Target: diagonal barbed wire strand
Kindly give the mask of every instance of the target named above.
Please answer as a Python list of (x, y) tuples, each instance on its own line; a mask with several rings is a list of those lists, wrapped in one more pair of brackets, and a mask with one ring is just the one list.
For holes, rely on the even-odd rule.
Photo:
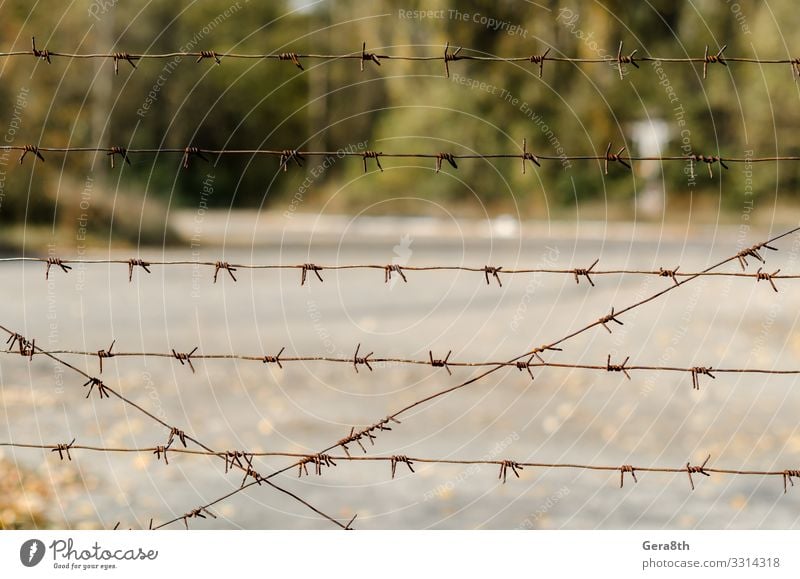
[[(31, 360), (35, 352), (45, 356), (75, 372), (88, 380), (84, 385), (89, 387), (88, 397), (96, 387), (99, 398), (108, 398), (110, 394), (170, 431), (170, 437), (167, 445), (160, 447), (161, 451), (165, 455), (176, 436), (185, 447), (187, 440), (195, 444), (204, 450), (216, 454), (214, 450), (202, 443), (195, 437), (188, 434), (151, 413), (140, 405), (126, 397), (114, 389), (106, 385), (100, 380), (52, 353), (37, 346), (35, 340), (29, 341), (23, 336), (0, 325), (0, 330), (9, 335), (8, 343), (13, 347), (18, 343), (22, 353), (28, 355)], [(234, 467), (245, 472), (245, 478), (242, 484), (250, 476), (255, 484), (265, 483), (276, 490), (294, 499), (319, 515), (343, 529), (348, 529), (350, 524), (345, 525), (322, 511), (298, 495), (270, 481), (253, 470), (251, 466), (246, 467), (240, 463)], [(203, 511), (208, 512), (204, 507), (181, 516), (178, 520), (182, 520), (186, 523), (188, 517), (201, 515)], [(62, 451), (71, 448), (71, 445), (60, 445)], [(226, 460), (226, 471), (228, 465)]]
[[(784, 493), (788, 490), (787, 483), (794, 487), (793, 477), (800, 477), (800, 469), (768, 470), (759, 470), (739, 468), (721, 468), (705, 466), (693, 468), (688, 462), (686, 466), (678, 467), (615, 465), (606, 465), (520, 461), (504, 459), (462, 459), (419, 457), (400, 455), (383, 456), (379, 455), (362, 456), (300, 453), (296, 452), (264, 451), (243, 450), (220, 452), (182, 448), (169, 449), (172, 454), (227, 457), (243, 455), (253, 457), (283, 457), (304, 459), (309, 463), (326, 467), (337, 466), (336, 462), (389, 462), (392, 466), (392, 478), (395, 478), (396, 465), (400, 463), (406, 464), (412, 474), (414, 463), (442, 465), (497, 465), (500, 469), (500, 479), (510, 470), (519, 477), (515, 471), (525, 467), (547, 469), (566, 469), (604, 471), (617, 471), (621, 473), (621, 484), (625, 473), (646, 472), (662, 473), (701, 472), (689, 469), (701, 468), (704, 473), (715, 474), (762, 476), (783, 476)], [(105, 447), (75, 444), (70, 444), (69, 451), (82, 450), (91, 452), (153, 454), (159, 451), (160, 447)], [(42, 444), (2, 442), (0, 447), (48, 450), (54, 452), (64, 448), (64, 444)], [(298, 477), (309, 474), (302, 464), (298, 469)], [(322, 467), (315, 471), (321, 476)]]
[[(323, 455), (339, 447), (349, 454), (348, 445), (358, 444), (366, 452), (363, 442), (368, 440), (373, 445), (376, 433), (392, 429), (392, 425), (400, 424), (398, 417), (426, 403), (471, 385), (507, 366), (495, 366), (469, 379), (426, 396), (406, 405), (374, 423), (358, 430), (353, 426), (349, 435), (321, 450), (315, 455)], [(695, 276), (683, 279), (675, 284), (659, 291), (619, 310), (612, 308), (610, 314), (569, 333), (553, 342), (523, 353), (507, 361), (510, 364), (532, 355), (538, 355), (547, 351), (558, 350), (559, 345), (595, 327), (602, 325), (607, 331), (612, 332), (607, 324), (613, 322), (621, 324), (617, 317), (636, 308), (640, 307), (699, 277)], [(800, 227), (796, 227), (741, 251), (710, 266), (703, 271), (711, 271), (741, 257), (744, 251), (749, 255), (763, 248), (777, 249), (770, 244), (800, 231)], [(255, 484), (250, 482), (217, 498), (204, 506), (210, 507), (222, 502)], [(303, 462), (299, 461), (277, 470), (266, 476), (271, 478), (297, 467)], [(701, 473), (704, 465), (692, 467), (687, 462), (687, 471), (691, 480), (691, 473)], [(174, 518), (152, 528), (156, 529), (163, 528), (182, 520)]]

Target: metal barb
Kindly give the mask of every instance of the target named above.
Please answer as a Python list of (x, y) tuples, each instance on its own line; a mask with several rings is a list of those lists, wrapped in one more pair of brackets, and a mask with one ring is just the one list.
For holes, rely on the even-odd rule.
[(199, 56), (196, 61), (198, 64), (201, 60), (206, 59), (214, 59), (217, 65), (221, 64), (220, 55), (215, 51), (201, 50)]
[(217, 519), (217, 516), (215, 515), (205, 507), (199, 507), (187, 513), (181, 517), (184, 523), (187, 531), (188, 529), (188, 519), (193, 518), (200, 518), (207, 519), (206, 514), (207, 515), (214, 519)]
[(196, 351), (199, 347), (195, 347), (191, 352), (187, 353), (176, 352), (173, 348), (172, 350), (173, 357), (179, 361), (181, 365), (188, 364), (193, 374), (196, 373), (192, 363), (191, 357)]
[(387, 283), (391, 280), (391, 276), (393, 272), (398, 273), (404, 282), (407, 283), (407, 279), (403, 271), (401, 266), (397, 264), (390, 264), (385, 266), (384, 265), (385, 279), (385, 283)]
[(625, 472), (630, 473), (635, 483), (639, 483), (636, 476), (634, 467), (631, 465), (622, 465), (620, 468), (620, 488), (623, 488), (624, 484), (624, 476)]
[(373, 352), (368, 353), (365, 357), (359, 357), (358, 355), (360, 348), (360, 342), (355, 351), (353, 359), (353, 365), (357, 374), (359, 372), (358, 367), (359, 364), (366, 365), (372, 373), (373, 369), (369, 362), (369, 358), (373, 355)]
[(794, 481), (793, 483), (792, 477), (800, 477), (800, 469), (788, 469), (782, 472), (782, 476), (783, 480), (784, 494), (786, 494), (787, 490), (787, 481), (792, 486), (794, 486)]
[(204, 154), (201, 149), (197, 147), (192, 146), (185, 148), (182, 160), (182, 165), (184, 169), (189, 169), (189, 161), (191, 156), (195, 156), (209, 163), (209, 160)]
[(498, 267), (493, 267), (488, 265), (484, 266), (484, 270), (485, 278), (487, 285), (490, 285), (489, 275), (493, 276), (497, 282), (499, 287), (502, 287), (502, 284), (499, 275), (500, 270), (502, 270), (502, 266)]
[(636, 62), (634, 56), (638, 49), (634, 49), (630, 54), (626, 56), (622, 54), (623, 42), (624, 41), (620, 41), (617, 56), (617, 61), (618, 69), (620, 80), (624, 80), (623, 69), (623, 64), (632, 64), (634, 67), (639, 68), (639, 66)]
[(22, 164), (27, 153), (32, 153), (35, 157), (39, 159), (43, 162), (45, 162), (45, 160), (37, 146), (29, 144), (25, 144), (23, 150), (23, 151), (19, 159), (19, 163)]
[(367, 172), (367, 159), (371, 158), (375, 159), (378, 169), (383, 173), (383, 169), (380, 162), (380, 157), (384, 153), (368, 150), (363, 152), (362, 156), (363, 156), (364, 169), (365, 175)]
[(324, 268), (311, 263), (307, 263), (302, 265), (301, 281), (301, 286), (305, 285), (307, 277), (307, 272), (312, 271), (316, 276), (320, 282), (324, 281), (319, 272), (323, 270)]
[(278, 59), (282, 61), (289, 61), (296, 66), (302, 71), (304, 69), (298, 57), (298, 54), (294, 52), (286, 52), (278, 54)]
[(112, 56), (114, 63), (114, 69), (115, 75), (118, 75), (118, 65), (120, 60), (126, 61), (130, 64), (133, 69), (136, 69), (136, 66), (134, 62), (134, 57), (130, 53), (124, 52), (114, 52)]
[(57, 444), (55, 448), (51, 449), (51, 452), (58, 452), (60, 460), (64, 460), (64, 454), (65, 452), (67, 457), (71, 462), (70, 450), (74, 444), (76, 440), (74, 437), (71, 442), (67, 444), (61, 443)]
[(676, 275), (679, 269), (679, 266), (671, 270), (666, 269), (661, 267), (659, 269), (659, 276), (663, 277), (667, 277), (671, 278), (676, 286), (680, 284), (677, 280)]
[(436, 173), (440, 173), (442, 165), (442, 161), (447, 161), (453, 168), (458, 169), (455, 158), (452, 153), (440, 152), (436, 156)]
[(452, 375), (448, 362), (450, 356), (452, 352), (452, 350), (449, 351), (447, 355), (444, 359), (434, 359), (431, 350), (429, 350), (429, 355), (430, 363), (432, 367), (444, 367), (447, 371), (449, 375)]
[(620, 325), (625, 325), (620, 320), (616, 319), (616, 315), (613, 306), (610, 314), (603, 317), (597, 321), (609, 332), (607, 333), (612, 333), (611, 328), (607, 324), (610, 322), (614, 322)]
[(500, 470), (498, 478), (502, 480), (503, 484), (505, 484), (507, 479), (507, 472), (510, 468), (512, 472), (517, 478), (520, 478), (520, 475), (518, 471), (523, 470), (523, 466), (518, 463), (514, 461), (508, 460), (504, 460), (500, 462)]
[(604, 159), (604, 172), (607, 176), (608, 172), (608, 165), (609, 161), (614, 162), (618, 162), (620, 163), (629, 169), (631, 169), (631, 165), (621, 156), (626, 148), (625, 146), (621, 147), (616, 153), (611, 153), (612, 144), (613, 143), (609, 142), (606, 149)]
[(169, 465), (167, 456), (168, 446), (159, 445), (155, 447), (155, 449), (152, 454), (156, 455), (158, 461), (163, 458), (165, 465)]
[(138, 258), (132, 258), (128, 260), (129, 276), (129, 283), (133, 282), (132, 281), (132, 276), (134, 268), (138, 266), (142, 268), (149, 274), (151, 273), (150, 268), (150, 263)]
[(109, 149), (106, 155), (110, 157), (110, 162), (112, 170), (115, 166), (115, 156), (119, 155), (129, 166), (131, 163), (127, 153), (127, 149), (123, 147), (114, 146)]
[(115, 355), (112, 351), (115, 344), (115, 338), (107, 350), (103, 349), (97, 351), (97, 355), (99, 360), (99, 370), (102, 375), (103, 369), (103, 358), (111, 358), (115, 356)]
[(718, 63), (727, 66), (727, 65), (722, 54), (725, 49), (726, 49), (727, 45), (723, 45), (717, 53), (716, 55), (710, 55), (708, 51), (708, 47), (706, 44), (705, 49), (703, 67), (703, 79), (707, 79), (707, 70), (708, 64), (713, 63)]
[(391, 478), (394, 479), (395, 478), (397, 465), (399, 463), (405, 463), (410, 471), (414, 473), (413, 463), (407, 456), (403, 455), (394, 455), (390, 457), (391, 471)]
[(222, 269), (226, 270), (235, 283), (237, 280), (233, 272), (237, 271), (236, 267), (231, 266), (231, 264), (226, 261), (215, 261), (215, 270), (213, 280), (215, 284), (217, 281), (219, 271)]
[(72, 267), (64, 263), (61, 258), (53, 257), (49, 257), (46, 262), (46, 280), (49, 279), (49, 273), (52, 266), (59, 266), (64, 273), (68, 273), (72, 268)]
[(526, 165), (525, 161), (528, 160), (535, 164), (536, 166), (541, 167), (538, 157), (534, 153), (527, 151), (527, 139), (523, 137), (523, 152), (521, 156), (522, 164), (522, 175), (526, 174)]
[(599, 261), (599, 257), (587, 268), (575, 268), (573, 271), (576, 283), (579, 284), (579, 277), (581, 276), (585, 277), (592, 287), (596, 287), (590, 276), (592, 271), (595, 266)]
[(768, 281), (775, 292), (779, 291), (775, 284), (773, 278), (782, 270), (778, 269), (772, 273), (763, 272), (761, 267), (759, 268), (756, 274), (756, 281), (759, 282), (763, 280)]
[(530, 62), (539, 65), (539, 78), (542, 78), (544, 61), (546, 60), (549, 53), (551, 49), (549, 46), (544, 53), (540, 55), (531, 55), (529, 58)]
[(263, 358), (263, 363), (266, 364), (273, 363), (278, 365), (278, 367), (282, 369), (284, 367), (281, 365), (280, 356), (284, 351), (286, 347), (282, 347), (278, 353), (278, 354), (274, 356), (266, 355)]
[(710, 474), (704, 470), (706, 465), (712, 456), (709, 454), (703, 463), (699, 466), (691, 466), (689, 461), (686, 465), (686, 469), (690, 483), (691, 488), (692, 492), (695, 488), (692, 477), (692, 474), (701, 474), (710, 478)]
[(176, 438), (180, 441), (180, 442), (185, 449), (187, 447), (186, 436), (184, 431), (179, 429), (175, 427), (171, 427), (169, 437), (166, 446), (169, 449)]
[(606, 370), (609, 372), (622, 372), (626, 376), (629, 381), (631, 378), (627, 370), (626, 365), (630, 358), (631, 357), (626, 357), (622, 364), (611, 364), (611, 356), (609, 353), (607, 360)]
[(44, 60), (49, 64), (51, 64), (50, 53), (48, 49), (38, 50), (35, 41), (35, 36), (32, 36), (32, 47), (31, 54), (35, 57)]
[(699, 379), (699, 375), (704, 375), (708, 376), (713, 379), (716, 377), (711, 373), (714, 368), (706, 367), (692, 367), (690, 370), (692, 377), (693, 390), (700, 390)]
[(449, 62), (453, 62), (462, 59), (458, 55), (462, 48), (462, 47), (455, 49), (451, 54), (449, 51), (450, 46), (448, 41), (445, 46), (444, 51), (443, 59), (446, 72), (446, 77), (449, 78), (450, 76)]
[(360, 63), (360, 69), (362, 73), (364, 70), (364, 62), (372, 61), (379, 66), (381, 66), (381, 63), (379, 59), (379, 56), (374, 53), (370, 53), (366, 52), (366, 42), (362, 42), (362, 47)]
[(305, 159), (303, 155), (297, 150), (286, 149), (281, 152), (280, 156), (279, 167), (283, 169), (284, 173), (288, 171), (288, 163), (293, 160), (298, 167), (302, 167)]

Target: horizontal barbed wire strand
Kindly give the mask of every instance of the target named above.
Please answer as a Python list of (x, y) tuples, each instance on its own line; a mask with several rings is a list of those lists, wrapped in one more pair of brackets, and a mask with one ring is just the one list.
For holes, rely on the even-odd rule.
[(464, 47), (453, 48), (448, 41), (440, 53), (417, 55), (368, 52), (364, 41), (360, 51), (335, 54), (286, 52), (276, 53), (244, 53), (210, 50), (188, 51), (174, 51), (163, 53), (141, 53), (124, 51), (89, 53), (74, 53), (37, 48), (34, 36), (29, 50), (21, 50), (0, 52), (1, 58), (32, 57), (51, 63), (51, 58), (86, 59), (104, 59), (113, 61), (117, 73), (119, 61), (126, 61), (135, 69), (135, 61), (151, 59), (155, 60), (174, 58), (195, 58), (197, 63), (210, 59), (221, 65), (221, 59), (250, 59), (287, 61), (303, 71), (302, 60), (334, 61), (339, 60), (359, 60), (362, 72), (365, 62), (372, 62), (379, 66), (383, 60), (392, 60), (412, 62), (441, 61), (445, 69), (445, 77), (450, 75), (450, 63), (461, 60), (488, 63), (515, 63), (528, 62), (538, 66), (540, 78), (543, 73), (543, 66), (546, 61), (579, 64), (615, 64), (622, 79), (624, 66), (629, 64), (639, 69), (637, 62), (653, 62), (677, 64), (703, 64), (703, 78), (707, 77), (708, 64), (747, 63), (762, 65), (790, 65), (792, 74), (800, 74), (800, 58), (766, 58), (735, 56), (730, 57), (723, 54), (728, 45), (724, 45), (715, 52), (710, 52), (706, 45), (704, 55), (695, 57), (660, 57), (648, 55), (637, 56), (638, 49), (623, 55), (623, 42), (618, 43), (617, 56), (587, 57), (574, 57), (549, 53), (554, 47), (550, 46), (541, 53), (518, 56), (506, 56), (479, 54), (469, 54), (462, 51)]
[[(101, 399), (112, 394), (121, 401), (170, 431), (170, 438), (166, 446), (162, 448), (162, 452), (166, 452), (176, 435), (185, 446), (187, 440), (195, 444), (204, 450), (213, 453), (217, 452), (201, 442), (195, 437), (187, 434), (182, 430), (169, 424), (148, 411), (140, 405), (127, 398), (95, 377), (36, 345), (35, 340), (29, 341), (23, 336), (0, 325), (0, 330), (9, 335), (9, 341), (12, 348), (18, 341), (21, 351), (27, 351), (30, 358), (37, 352), (68, 368), (88, 380), (84, 385), (89, 387), (88, 397), (96, 387)], [(234, 465), (245, 473), (245, 482), (250, 475), (258, 485), (264, 482), (276, 490), (292, 498), (329, 521), (343, 529), (348, 529), (351, 522), (345, 525), (317, 508), (301, 497), (268, 480), (248, 467), (240, 465)], [(205, 507), (194, 511), (194, 515), (188, 513), (176, 519), (186, 522), (187, 517), (198, 516), (196, 513), (203, 511)], [(62, 450), (67, 450), (71, 445), (61, 445)]]
[(520, 159), (522, 163), (522, 173), (526, 173), (526, 160), (540, 167), (540, 161), (603, 161), (606, 175), (610, 163), (617, 163), (631, 170), (630, 162), (643, 161), (676, 162), (691, 162), (691, 176), (694, 177), (695, 164), (705, 163), (712, 178), (712, 165), (719, 164), (722, 168), (727, 169), (726, 163), (759, 163), (763, 162), (800, 161), (800, 155), (783, 155), (759, 157), (753, 156), (739, 157), (693, 153), (684, 155), (640, 156), (623, 154), (626, 146), (612, 152), (612, 143), (608, 143), (604, 154), (563, 155), (559, 156), (535, 154), (527, 149), (527, 143), (524, 139), (521, 153), (489, 152), (481, 153), (417, 152), (388, 152), (368, 150), (358, 151), (344, 147), (334, 151), (286, 149), (216, 149), (191, 146), (180, 148), (171, 147), (143, 148), (127, 148), (119, 146), (99, 147), (61, 147), (33, 145), (0, 145), (0, 151), (21, 151), (20, 163), (28, 153), (33, 153), (38, 160), (45, 162), (43, 153), (106, 153), (113, 168), (117, 156), (130, 165), (129, 155), (144, 154), (152, 155), (177, 154), (182, 156), (182, 168), (187, 169), (193, 166), (189, 163), (190, 157), (198, 157), (208, 162), (206, 155), (221, 157), (242, 155), (279, 157), (279, 169), (286, 171), (291, 163), (301, 167), (305, 157), (358, 157), (363, 159), (366, 173), (368, 159), (374, 159), (381, 172), (380, 159), (434, 159), (437, 174), (446, 162), (454, 169), (458, 169), (456, 160), (481, 159)]
[[(357, 431), (353, 426), (349, 435), (320, 451), (315, 455), (321, 455), (340, 447), (347, 452), (347, 444), (358, 444), (366, 453), (361, 440), (368, 440), (374, 444), (375, 431), (392, 430), (387, 425), (400, 423), (397, 417), (430, 401), (466, 387), (481, 380), (507, 366), (495, 366), (467, 380), (443, 389), (408, 404), (400, 409), (372, 424)], [(546, 345), (535, 348), (507, 361), (508, 365), (528, 356), (555, 349), (561, 344), (595, 327), (602, 325), (610, 332), (606, 324), (612, 322), (621, 323), (616, 317), (652, 301), (698, 277), (697, 276), (684, 279), (670, 286), (617, 311), (613, 307), (609, 316), (605, 316)], [(800, 227), (795, 227), (747, 249), (743, 250), (708, 267), (703, 271), (711, 271), (741, 257), (744, 251), (749, 255), (763, 248), (770, 248), (769, 244), (800, 231)], [(210, 507), (222, 502), (255, 484), (255, 482), (248, 482), (241, 487), (223, 495), (206, 504), (205, 507)], [(271, 478), (297, 467), (301, 462), (295, 462), (266, 476)], [(182, 519), (175, 517), (152, 528), (164, 528)]]
[[(392, 273), (402, 274), (407, 271), (429, 272), (434, 271), (459, 271), (483, 274), (488, 286), (491, 276), (500, 284), (500, 275), (542, 274), (556, 274), (574, 276), (577, 283), (581, 279), (585, 279), (592, 285), (592, 276), (615, 275), (644, 275), (674, 279), (704, 276), (711, 277), (731, 277), (761, 279), (800, 279), (800, 274), (788, 274), (757, 272), (679, 272), (680, 265), (673, 268), (643, 269), (617, 268), (601, 270), (593, 269), (600, 259), (587, 268), (558, 269), (554, 268), (506, 268), (502, 266), (470, 266), (438, 265), (410, 266), (394, 264), (318, 264), (232, 263), (224, 261), (164, 260), (147, 260), (139, 258), (125, 259), (99, 259), (13, 256), (0, 258), (0, 264), (6, 263), (33, 262), (55, 266), (75, 264), (90, 265), (124, 265), (128, 267), (129, 278), (136, 267), (148, 268), (152, 266), (170, 267), (175, 266), (200, 266), (214, 269), (214, 280), (222, 269), (231, 272), (241, 269), (248, 270), (313, 270), (317, 271), (376, 270), (384, 272), (384, 281), (389, 282)], [(404, 275), (402, 280), (407, 281)]]
[[(687, 373), (691, 374), (724, 373), (777, 375), (800, 375), (800, 369), (731, 368), (711, 366), (694, 366), (690, 367), (645, 365), (629, 364), (627, 357), (622, 364), (612, 364), (610, 359), (604, 364), (584, 364), (578, 363), (535, 361), (531, 358), (527, 361), (510, 362), (500, 361), (460, 361), (447, 359), (446, 362), (433, 359), (433, 353), (427, 358), (374, 357), (372, 352), (360, 356), (358, 347), (353, 357), (313, 356), (283, 356), (283, 349), (276, 355), (261, 355), (230, 353), (210, 353), (206, 354), (193, 352), (182, 359), (191, 361), (208, 360), (231, 360), (250, 361), (280, 365), (285, 363), (318, 362), (365, 366), (372, 371), (371, 364), (379, 364), (388, 363), (402, 365), (415, 365), (437, 367), (469, 368), (492, 367), (513, 367), (521, 370), (543, 368), (581, 369), (608, 372), (647, 371)], [(114, 351), (110, 350), (89, 351), (64, 349), (60, 350), (47, 350), (52, 355), (73, 355), (103, 360), (111, 358), (124, 357), (180, 359), (175, 351), (169, 352), (132, 352)], [(30, 358), (43, 354), (35, 352), (32, 354), (17, 350), (0, 350), (0, 354)]]
[[(677, 467), (642, 467), (630, 465), (595, 465), (591, 464), (537, 462), (494, 459), (458, 459), (419, 457), (404, 455), (395, 455), (383, 456), (377, 455), (363, 456), (319, 454), (292, 452), (239, 450), (220, 452), (182, 448), (169, 449), (169, 453), (202, 456), (232, 457), (240, 455), (252, 457), (282, 457), (308, 459), (307, 464), (320, 461), (324, 467), (337, 466), (335, 462), (390, 462), (393, 466), (392, 472), (394, 477), (394, 466), (400, 463), (408, 464), (410, 469), (414, 463), (446, 465), (496, 465), (501, 467), (501, 478), (504, 468), (510, 470), (511, 466), (550, 469), (567, 469), (622, 472), (688, 473), (687, 466)], [(707, 473), (733, 475), (784, 476), (784, 490), (793, 477), (800, 477), (800, 469), (768, 470), (718, 468), (705, 466), (696, 467)], [(105, 447), (86, 445), (70, 444), (68, 449), (110, 453), (122, 453), (155, 454), (163, 447)], [(0, 447), (47, 450), (54, 452), (64, 448), (64, 444), (41, 444), (2, 442)], [(300, 467), (298, 471), (298, 477), (308, 473)], [(316, 473), (322, 475), (321, 469)]]

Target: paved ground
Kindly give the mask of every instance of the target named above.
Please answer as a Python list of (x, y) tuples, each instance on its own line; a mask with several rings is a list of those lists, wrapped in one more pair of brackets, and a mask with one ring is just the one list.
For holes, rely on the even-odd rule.
[[(0, 300), (0, 323), (35, 337), (41, 347), (98, 350), (117, 340), (116, 350), (229, 352), (321, 354), (351, 356), (358, 342), (369, 353), (414, 357), (443, 356), (452, 348), (452, 359), (507, 359), (671, 284), (666, 278), (597, 276), (594, 288), (563, 275), (503, 276), (503, 287), (487, 286), (481, 274), (408, 273), (408, 284), (384, 285), (382, 271), (323, 272), (324, 285), (313, 279), (301, 289), (299, 271), (238, 271), (238, 284), (223, 278), (214, 286), (211, 269), (154, 268), (151, 276), (137, 272), (129, 285), (125, 265), (77, 267), (67, 275), (55, 270), (47, 283), (42, 264), (2, 265), (4, 300)], [(412, 412), (399, 426), (376, 439), (375, 453), (647, 466), (693, 464), (711, 453), (714, 466), (777, 469), (800, 467), (799, 395), (795, 378), (724, 374), (702, 380), (700, 392), (692, 391), (690, 375), (635, 373), (629, 382), (622, 374), (540, 369), (532, 383), (526, 372), (508, 369)], [(359, 528), (800, 528), (800, 488), (784, 495), (780, 478), (696, 476), (697, 490), (690, 493), (686, 475), (640, 474), (619, 490), (619, 473), (527, 469), (503, 486), (496, 467), (416, 465), (413, 476), (401, 464), (393, 481), (387, 464), (339, 464), (320, 478), (281, 477), (275, 480), (342, 520), (357, 512)], [(351, 425), (368, 424), (417, 398), (470, 377), (473, 371), (422, 367), (375, 368), (374, 372), (318, 363), (278, 368), (252, 362), (196, 362), (196, 374), (172, 360), (113, 359), (106, 362), (103, 378), (111, 386), (216, 448), (315, 451), (346, 435)], [(611, 336), (599, 328), (572, 340), (552, 360), (603, 364), (610, 352), (614, 360), (681, 366), (800, 368), (799, 295), (790, 281), (780, 283), (781, 293), (751, 279), (702, 278), (626, 315)], [(586, 267), (598, 256), (602, 268), (655, 267), (701, 268), (737, 251), (737, 231), (663, 237), (621, 226), (578, 237), (542, 227), (526, 230), (524, 241), (503, 230), (503, 238), (478, 235), (435, 243), (404, 230), (402, 224), (373, 237), (354, 227), (337, 241), (305, 246), (269, 238), (254, 249), (225, 250), (224, 258), (231, 262), (456, 264), (514, 266)], [(38, 450), (3, 450), (5, 458), (37, 470), (54, 484), (55, 499), (47, 510), (58, 526), (144, 526), (152, 515), (157, 522), (185, 512), (238, 486), (241, 477), (225, 474), (220, 460), (172, 455), (168, 467), (151, 456), (75, 453), (70, 463)], [(29, 363), (18, 356), (1, 356), (2, 439), (53, 443), (76, 438), (81, 444), (150, 446), (165, 443), (166, 433), (115, 400), (85, 399), (80, 378), (40, 357)], [(317, 516), (271, 489), (257, 487), (211, 509), (220, 519), (194, 522), (192, 527), (251, 528), (329, 528)], [(767, 270), (797, 271), (797, 247), (789, 238), (768, 254)], [(199, 258), (217, 260), (223, 250), (204, 247)], [(287, 463), (284, 459), (259, 462), (262, 471)], [(192, 251), (169, 251), (166, 257), (193, 259)], [(146, 250), (141, 255), (157, 259), (163, 252)], [(96, 358), (84, 363), (96, 374)]]

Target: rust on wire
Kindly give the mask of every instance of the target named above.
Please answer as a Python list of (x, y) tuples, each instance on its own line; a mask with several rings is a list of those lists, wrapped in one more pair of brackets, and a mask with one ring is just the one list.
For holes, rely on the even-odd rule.
[(699, 466), (691, 466), (690, 462), (687, 462), (686, 467), (686, 472), (687, 472), (692, 492), (696, 489), (693, 481), (692, 474), (701, 474), (707, 477), (710, 477), (710, 474), (705, 468), (711, 457), (710, 453), (703, 463)]
[(168, 458), (167, 454), (168, 450), (168, 446), (161, 445), (156, 447), (153, 451), (153, 453), (156, 457), (157, 461), (159, 461), (163, 458), (165, 465), (168, 465)]
[(737, 258), (742, 269), (742, 271), (746, 271), (746, 267), (748, 266), (747, 257), (751, 257), (762, 263), (765, 263), (765, 258), (758, 252), (763, 249), (768, 249), (773, 251), (777, 251), (777, 248), (771, 246), (767, 243), (760, 243), (744, 249), (737, 253), (736, 258)]
[(19, 163), (22, 164), (24, 160), (27, 153), (32, 153), (35, 157), (39, 159), (43, 162), (45, 162), (45, 160), (37, 146), (29, 144), (23, 145), (23, 151), (19, 159)]
[(187, 448), (186, 435), (184, 431), (179, 429), (176, 427), (171, 427), (166, 447), (169, 448), (176, 439), (182, 444), (184, 448)]
[(596, 266), (599, 261), (599, 257), (587, 268), (575, 268), (573, 271), (575, 279), (576, 284), (579, 284), (579, 280), (580, 276), (584, 276), (589, 283), (593, 288), (595, 285), (590, 276), (594, 267)]
[(763, 272), (761, 267), (759, 268), (756, 274), (756, 279), (758, 283), (763, 280), (769, 282), (772, 288), (775, 292), (779, 291), (774, 282), (773, 278), (779, 274), (780, 268), (772, 273)]
[(626, 148), (625, 146), (621, 147), (615, 154), (611, 150), (612, 146), (612, 142), (609, 142), (606, 149), (604, 157), (604, 174), (608, 175), (608, 167), (609, 161), (614, 162), (618, 162), (623, 165), (629, 169), (631, 169), (631, 166), (625, 159), (622, 155)]
[(433, 355), (431, 350), (429, 350), (429, 359), (431, 367), (444, 367), (447, 371), (449, 375), (452, 375), (448, 362), (451, 354), (452, 354), (452, 350), (448, 351), (447, 356), (443, 359), (434, 359)]
[(624, 361), (620, 364), (611, 364), (611, 355), (609, 354), (607, 359), (606, 370), (609, 372), (621, 372), (625, 375), (628, 380), (631, 380), (631, 377), (626, 366), (630, 358), (631, 357), (626, 357)]
[(300, 61), (296, 52), (286, 52), (278, 54), (278, 59), (282, 61), (288, 61), (295, 65), (302, 71), (304, 69)]
[(263, 356), (262, 362), (265, 364), (273, 363), (278, 365), (279, 368), (283, 368), (280, 357), (284, 351), (286, 347), (282, 347), (277, 355), (273, 356), (267, 355)]
[(372, 373), (373, 369), (369, 359), (373, 354), (375, 352), (370, 352), (363, 357), (359, 357), (360, 343), (359, 343), (355, 351), (353, 358), (353, 365), (356, 373), (359, 373), (358, 365), (365, 365)]
[(403, 281), (403, 282), (407, 283), (407, 279), (405, 275), (401, 266), (397, 264), (389, 264), (384, 266), (385, 278), (385, 283), (389, 283), (391, 279), (393, 272), (399, 274)]
[(534, 358), (534, 355), (531, 355), (527, 361), (523, 361), (519, 360), (515, 362), (516, 367), (520, 372), (525, 370), (530, 374), (531, 380), (535, 379), (531, 369), (531, 364)]
[(671, 278), (675, 285), (679, 285), (676, 277), (679, 269), (679, 266), (672, 269), (667, 269), (660, 267), (658, 274), (661, 277), (666, 277)]
[(224, 261), (217, 261), (215, 264), (215, 269), (213, 279), (214, 283), (218, 282), (217, 281), (218, 275), (220, 270), (224, 270), (228, 272), (229, 275), (235, 283), (237, 280), (233, 273), (238, 270), (229, 263), (230, 262)]
[(547, 56), (551, 50), (549, 46), (545, 52), (540, 55), (532, 55), (528, 58), (530, 62), (539, 65), (539, 78), (542, 78), (543, 72), (543, 66), (546, 59), (547, 61)]
[(706, 163), (708, 169), (709, 177), (713, 179), (713, 174), (711, 166), (714, 163), (719, 163), (721, 167), (727, 170), (729, 167), (720, 156), (707, 156), (699, 154), (692, 154), (687, 157), (690, 163), (691, 178), (694, 179), (695, 175), (694, 170), (695, 163), (702, 162)]
[(708, 46), (706, 44), (705, 51), (703, 61), (703, 79), (707, 79), (707, 70), (708, 64), (718, 63), (722, 65), (728, 67), (724, 57), (722, 53), (726, 49), (727, 45), (723, 45), (715, 55), (709, 54)]
[(622, 321), (618, 320), (616, 316), (620, 314), (615, 314), (614, 308), (612, 307), (610, 314), (606, 315), (599, 319), (597, 323), (600, 323), (608, 332), (610, 335), (612, 332), (611, 328), (608, 325), (608, 323), (613, 322), (619, 325), (624, 325)]
[(639, 68), (639, 66), (636, 62), (634, 56), (638, 49), (634, 49), (628, 56), (622, 54), (623, 45), (623, 41), (620, 41), (617, 54), (617, 63), (620, 81), (624, 79), (623, 64), (632, 64), (635, 68)]
[(636, 478), (635, 470), (634, 466), (630, 465), (622, 465), (620, 468), (620, 488), (624, 488), (624, 475), (626, 472), (631, 474), (634, 481), (634, 483), (638, 483), (637, 476)]
[(787, 482), (792, 486), (794, 486), (794, 481), (793, 483), (792, 477), (800, 477), (800, 469), (787, 469), (782, 472), (783, 483), (784, 491), (784, 495), (787, 491)]
[(115, 340), (112, 340), (112, 342), (108, 349), (102, 349), (97, 351), (97, 355), (99, 362), (99, 370), (102, 375), (103, 369), (103, 359), (107, 358), (111, 358), (115, 356), (115, 355), (112, 351), (115, 344)]
[(202, 518), (206, 520), (207, 516), (217, 520), (217, 516), (215, 515), (205, 507), (200, 507), (190, 511), (181, 517), (184, 523), (186, 530), (188, 530), (188, 520), (192, 518)]

